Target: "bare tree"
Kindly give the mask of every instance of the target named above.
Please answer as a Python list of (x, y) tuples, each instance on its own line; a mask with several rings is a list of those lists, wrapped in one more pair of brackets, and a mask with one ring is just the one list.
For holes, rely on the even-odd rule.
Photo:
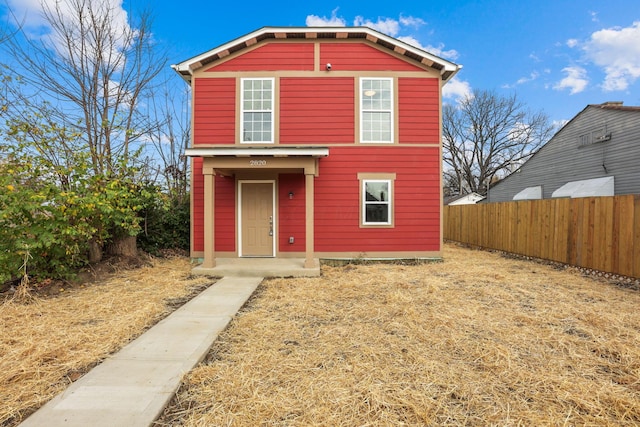
[[(118, 2), (99, 0), (41, 0), (43, 31), (39, 28), (35, 33), (17, 17), (15, 21), (20, 23), (17, 35), (7, 40), (3, 47), (10, 54), (18, 80), (24, 83), (20, 90), (13, 91), (12, 98), (21, 104), (19, 108), (12, 108), (6, 113), (11, 118), (33, 123), (34, 127), (44, 119), (48, 123), (78, 135), (78, 145), (53, 144), (43, 145), (37, 137), (33, 139), (37, 153), (64, 164), (66, 154), (81, 147), (89, 152), (91, 176), (102, 177), (105, 186), (120, 179), (137, 180), (135, 164), (137, 151), (147, 141), (144, 137), (158, 127), (147, 110), (150, 97), (158, 75), (166, 66), (166, 58), (154, 43), (152, 36), (150, 14), (144, 11), (135, 19), (122, 9)], [(108, 251), (112, 253), (130, 255), (136, 252), (136, 239), (116, 226), (110, 232), (112, 237)]]
[(189, 145), (190, 135), (190, 96), (189, 89), (184, 86), (171, 86), (167, 83), (159, 87), (150, 101), (150, 112), (153, 118), (160, 125), (147, 136), (155, 148), (159, 161), (158, 172), (169, 193), (173, 197), (180, 199), (187, 196), (188, 190), (188, 159), (184, 154)]
[(89, 147), (94, 174), (107, 176), (119, 173), (118, 165), (128, 164), (132, 150), (132, 143), (155, 127), (140, 103), (148, 94), (156, 77), (166, 64), (166, 59), (159, 55), (152, 41), (150, 15), (144, 11), (134, 24), (128, 15), (110, 2), (101, 0), (59, 0), (54, 2), (42, 2), (42, 18), (50, 31), (37, 37), (21, 28), (21, 37), (10, 38), (6, 45), (15, 62), (20, 64), (21, 79), (34, 91), (26, 101), (31, 110), (37, 110), (45, 103), (50, 103), (55, 107), (46, 109), (49, 115), (57, 113), (52, 119), (78, 131)]
[(443, 159), (445, 163), (445, 181), (455, 183), (454, 188), (461, 194), (476, 192), (484, 195), (491, 183), (515, 165), (525, 160), (551, 137), (553, 130), (547, 115), (541, 112), (530, 113), (515, 95), (503, 97), (491, 91), (475, 90), (472, 94), (464, 98), (458, 105), (443, 105)]

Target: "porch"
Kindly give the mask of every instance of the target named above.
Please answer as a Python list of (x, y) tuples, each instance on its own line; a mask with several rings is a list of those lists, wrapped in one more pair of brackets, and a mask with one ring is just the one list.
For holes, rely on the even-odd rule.
[(319, 259), (314, 259), (314, 267), (309, 268), (305, 268), (305, 259), (301, 258), (216, 258), (216, 265), (213, 267), (203, 267), (202, 264), (197, 266), (192, 269), (192, 273), (196, 275), (206, 275), (220, 277), (263, 277), (267, 278), (274, 277), (320, 277)]

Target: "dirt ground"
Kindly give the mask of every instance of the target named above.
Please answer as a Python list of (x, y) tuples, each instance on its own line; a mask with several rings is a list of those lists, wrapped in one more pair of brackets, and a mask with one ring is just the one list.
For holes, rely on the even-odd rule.
[(583, 425), (640, 426), (640, 292), (625, 286), (583, 275), (577, 270), (516, 259), (498, 254), (446, 245), (444, 262), (419, 265), (350, 265), (342, 267), (324, 267), (319, 279), (282, 279), (266, 281), (215, 344), (204, 363), (186, 376), (182, 389), (156, 426), (304, 426)]
[(56, 282), (34, 283), (33, 298), (26, 301), (17, 301), (11, 293), (0, 294), (0, 427), (14, 426), (96, 365), (215, 281), (211, 279), (190, 277), (191, 265), (186, 257), (154, 258), (144, 257), (136, 260), (112, 259), (82, 274), (84, 280), (72, 283)]
[[(216, 426), (401, 425), (640, 425), (640, 292), (626, 283), (584, 276), (579, 271), (446, 244), (443, 262), (418, 265), (355, 264), (338, 267), (323, 266), (321, 278), (266, 280), (215, 343), (203, 364), (185, 376), (184, 385), (156, 425)], [(0, 427), (13, 426), (73, 381), (211, 283), (212, 279), (191, 277), (188, 259), (151, 259), (139, 268), (114, 270), (108, 279), (79, 283), (70, 287), (56, 284), (27, 305), (6, 299), (0, 306)]]

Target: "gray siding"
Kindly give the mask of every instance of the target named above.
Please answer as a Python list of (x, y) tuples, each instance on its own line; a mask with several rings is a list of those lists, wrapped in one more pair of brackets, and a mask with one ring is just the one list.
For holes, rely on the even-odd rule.
[[(491, 187), (488, 193), (488, 202), (512, 201), (513, 196), (525, 188), (541, 185), (543, 190), (543, 198), (551, 198), (552, 192), (568, 182), (610, 176), (615, 177), (615, 194), (640, 194), (640, 108), (634, 107), (627, 109), (594, 105), (590, 105), (575, 117), (517, 171)], [(592, 143), (587, 145), (580, 146), (580, 136), (597, 131), (606, 127), (606, 134), (612, 135), (608, 141)]]

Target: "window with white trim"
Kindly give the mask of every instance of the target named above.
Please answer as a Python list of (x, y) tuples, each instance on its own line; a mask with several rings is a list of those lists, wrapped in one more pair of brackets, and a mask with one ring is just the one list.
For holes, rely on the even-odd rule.
[(242, 131), (241, 140), (242, 143), (274, 143), (273, 121), (274, 99), (274, 78), (256, 78), (254, 79), (241, 79), (241, 127)]
[(389, 78), (360, 78), (360, 138), (361, 142), (370, 143), (393, 143), (393, 122), (394, 110), (393, 79)]
[(392, 225), (392, 180), (367, 179), (362, 179), (362, 225)]

